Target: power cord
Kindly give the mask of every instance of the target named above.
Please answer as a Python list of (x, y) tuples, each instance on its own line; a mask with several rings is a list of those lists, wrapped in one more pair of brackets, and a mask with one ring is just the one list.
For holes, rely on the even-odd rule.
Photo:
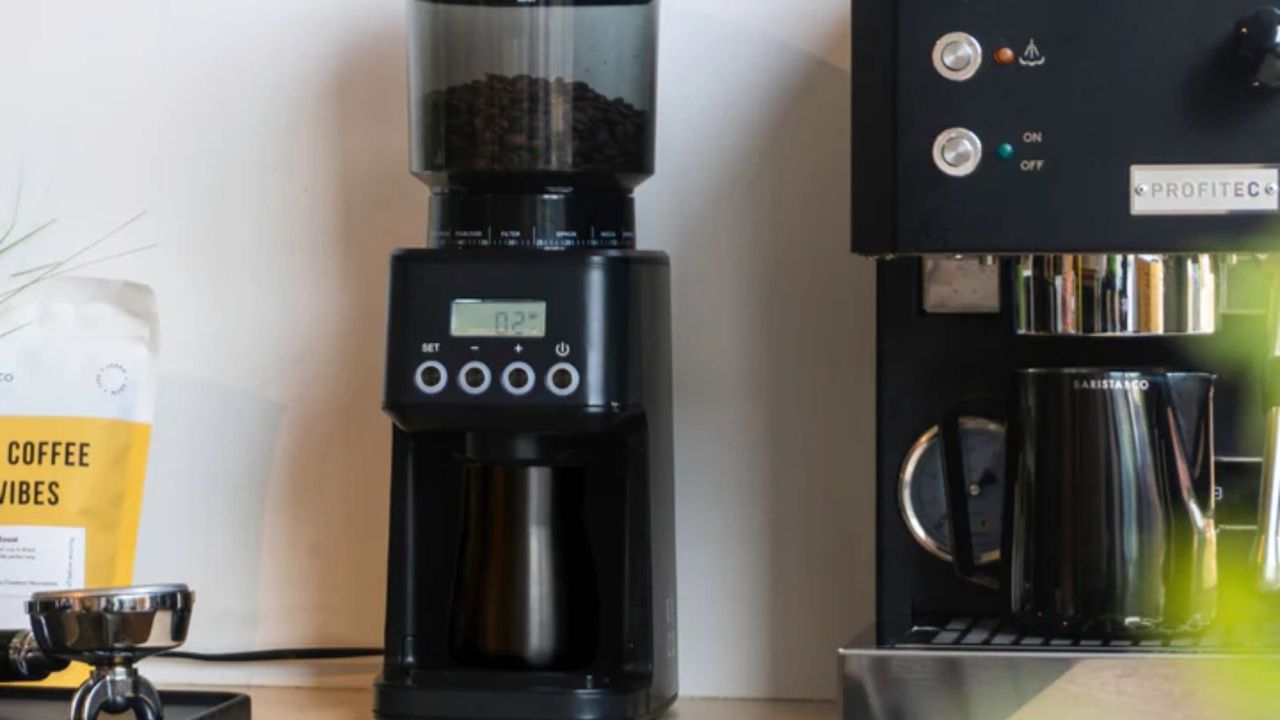
[(279, 662), (382, 657), (385, 651), (381, 648), (367, 647), (317, 647), (315, 648), (293, 648), (217, 653), (204, 653), (181, 651), (171, 651), (163, 653), (159, 657), (200, 662), (219, 663)]

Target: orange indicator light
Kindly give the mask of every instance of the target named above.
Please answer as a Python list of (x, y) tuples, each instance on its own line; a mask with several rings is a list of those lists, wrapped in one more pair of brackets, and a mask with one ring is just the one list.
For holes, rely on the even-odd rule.
[(1004, 47), (995, 52), (995, 61), (1001, 65), (1010, 65), (1014, 63), (1016, 59), (1016, 54), (1010, 47)]

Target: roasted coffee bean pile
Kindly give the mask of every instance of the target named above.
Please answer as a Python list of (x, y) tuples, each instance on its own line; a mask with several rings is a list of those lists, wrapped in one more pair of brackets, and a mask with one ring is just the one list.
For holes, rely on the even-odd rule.
[(643, 171), (646, 167), (648, 113), (621, 99), (610, 99), (583, 82), (568, 82), (561, 78), (551, 80), (523, 75), (511, 77), (491, 74), (484, 79), (429, 93), (425, 98), (427, 116), (433, 128), (427, 136), (426, 160), (437, 170), (580, 170)]

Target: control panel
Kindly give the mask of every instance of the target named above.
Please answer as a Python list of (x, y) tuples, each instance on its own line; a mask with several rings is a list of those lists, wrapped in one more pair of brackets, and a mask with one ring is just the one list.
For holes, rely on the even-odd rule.
[(1280, 217), (1280, 67), (1280, 9), (1249, 0), (1081, 0), (993, 0), (981, 3), (927, 0), (854, 0), (854, 250), (871, 255), (1120, 251), (1143, 252), (1219, 252), (1277, 250), (1275, 229)]
[(393, 258), (385, 403), (392, 408), (488, 408), (503, 411), (516, 408), (569, 407), (629, 407), (641, 403), (653, 345), (639, 334), (649, 328), (656, 335), (667, 320), (654, 317), (668, 277), (666, 255), (633, 251), (582, 253), (483, 249), (402, 250)]
[[(591, 340), (582, 325), (583, 315), (580, 307), (542, 299), (515, 298), (499, 286), (484, 287), (472, 281), (471, 287), (454, 289), (461, 297), (445, 297), (444, 287), (428, 292), (433, 296), (412, 306), (413, 335), (400, 338), (403, 347), (397, 349), (407, 369), (413, 390), (405, 400), (448, 403), (556, 403), (579, 400), (587, 354), (584, 348)], [(467, 310), (465, 318), (459, 308), (476, 306), (489, 303), (505, 308), (475, 317), (477, 311)], [(536, 322), (541, 329), (536, 335), (527, 335), (519, 328)], [(520, 311), (519, 307), (531, 307), (537, 310)]]
[[(556, 362), (541, 370), (525, 360), (505, 358), (501, 348), (496, 348), (490, 361), (479, 359), (466, 360), (460, 367), (451, 369), (445, 360), (433, 359), (425, 360), (414, 369), (412, 376), (414, 385), (424, 398), (448, 397), (458, 401), (457, 392), (474, 399), (493, 394), (497, 397), (511, 399), (535, 397), (543, 393), (555, 398), (572, 398), (582, 385), (582, 375), (577, 365), (569, 359), (567, 349), (563, 360)], [(524, 343), (517, 343), (510, 349), (516, 358), (523, 357), (528, 348)], [(472, 357), (481, 357), (479, 346), (471, 346)], [(442, 344), (428, 342), (427, 346), (442, 348)], [(569, 348), (568, 343), (560, 343), (560, 347)]]

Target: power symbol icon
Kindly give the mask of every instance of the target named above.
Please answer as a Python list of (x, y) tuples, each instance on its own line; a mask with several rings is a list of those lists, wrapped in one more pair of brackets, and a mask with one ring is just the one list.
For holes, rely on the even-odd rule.
[(562, 358), (567, 357), (571, 352), (571, 346), (565, 342), (560, 342), (555, 347), (556, 355)]

